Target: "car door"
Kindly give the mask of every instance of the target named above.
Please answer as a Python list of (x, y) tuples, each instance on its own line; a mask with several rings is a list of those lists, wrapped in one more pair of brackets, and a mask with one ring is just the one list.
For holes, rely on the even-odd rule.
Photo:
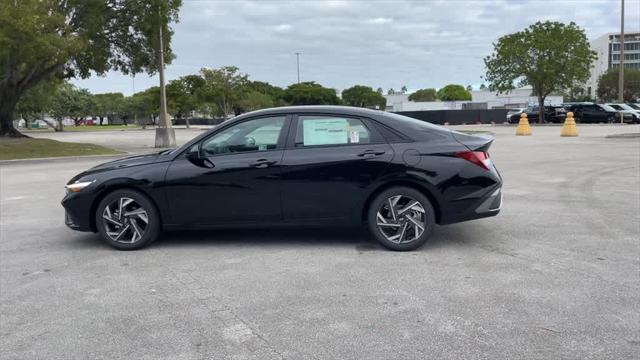
[(283, 190), (282, 203), (284, 220), (290, 220), (347, 218), (353, 216), (360, 216), (361, 207), (366, 195), (366, 187), (381, 176), (394, 156), (392, 148), (376, 130), (371, 120), (343, 115), (315, 115), (301, 114), (293, 119), (282, 164), (282, 185)]
[(226, 127), (199, 142), (190, 151), (198, 151), (200, 156), (195, 160), (184, 154), (175, 159), (168, 169), (166, 176), (166, 196), (171, 216), (171, 222), (175, 224), (223, 224), (243, 222), (258, 222), (280, 220), (282, 216), (280, 197), (281, 164), (286, 132), (289, 122), (289, 116), (283, 115), (249, 119)]
[(581, 106), (581, 115), (580, 117), (581, 121), (585, 123), (596, 122), (600, 119), (600, 115), (598, 111), (598, 107), (594, 105), (585, 105)]

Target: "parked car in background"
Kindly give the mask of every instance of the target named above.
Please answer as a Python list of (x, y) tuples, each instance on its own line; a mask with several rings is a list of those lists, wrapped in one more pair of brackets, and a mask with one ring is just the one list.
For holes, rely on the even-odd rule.
[[(582, 103), (571, 103), (563, 104), (566, 110), (574, 113), (574, 117), (578, 123), (612, 123), (619, 119), (619, 111), (610, 106), (588, 102)], [(634, 120), (631, 115), (622, 113), (626, 122), (630, 122)]]
[(511, 117), (515, 115), (516, 115), (519, 117), (521, 113), (522, 113), (527, 109), (525, 108), (516, 108), (512, 109), (508, 109), (507, 115), (506, 116), (507, 122), (511, 122)]
[[(625, 121), (626, 119), (626, 115), (631, 115), (631, 122), (635, 123), (639, 123), (640, 121), (640, 110), (635, 109), (632, 107), (626, 104), (622, 103), (608, 103), (604, 105), (610, 106), (615, 109), (621, 112), (625, 115)], [(618, 115), (618, 119), (619, 121), (619, 117)]]
[(627, 103), (625, 104), (636, 110), (640, 110), (640, 103)]
[[(566, 110), (562, 106), (554, 105), (549, 105), (544, 107), (544, 117), (546, 122), (558, 123), (562, 123), (566, 117)], [(539, 105), (530, 106), (524, 111), (527, 115), (529, 122), (539, 122)], [(515, 114), (511, 115), (508, 119), (509, 123), (517, 124), (519, 121), (522, 112)]]

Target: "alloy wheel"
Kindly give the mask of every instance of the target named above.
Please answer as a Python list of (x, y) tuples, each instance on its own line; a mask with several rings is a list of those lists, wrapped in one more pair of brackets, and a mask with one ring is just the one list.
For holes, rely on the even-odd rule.
[(376, 223), (379, 230), (386, 239), (392, 242), (399, 244), (409, 243), (417, 240), (424, 233), (426, 225), (425, 216), (425, 210), (422, 204), (409, 196), (401, 195), (397, 195), (388, 198), (379, 208), (376, 217)]
[(133, 199), (126, 197), (122, 197), (111, 202), (104, 208), (102, 216), (106, 234), (110, 237), (110, 239), (116, 242), (131, 244), (140, 240), (143, 236), (149, 224), (149, 218), (146, 210), (137, 202)]

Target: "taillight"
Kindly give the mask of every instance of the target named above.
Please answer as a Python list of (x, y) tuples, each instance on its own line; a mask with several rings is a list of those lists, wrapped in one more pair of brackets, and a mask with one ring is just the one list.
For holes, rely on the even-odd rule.
[(455, 155), (460, 158), (464, 159), (489, 171), (490, 161), (488, 152), (476, 151), (464, 151), (462, 152), (457, 152)]

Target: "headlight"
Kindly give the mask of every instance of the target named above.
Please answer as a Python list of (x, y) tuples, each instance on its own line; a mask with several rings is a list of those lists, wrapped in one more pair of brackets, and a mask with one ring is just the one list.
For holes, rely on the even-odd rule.
[(94, 182), (96, 181), (94, 180), (90, 181), (80, 182), (76, 182), (72, 184), (65, 185), (65, 189), (67, 193), (72, 192), (78, 192), (85, 188)]

